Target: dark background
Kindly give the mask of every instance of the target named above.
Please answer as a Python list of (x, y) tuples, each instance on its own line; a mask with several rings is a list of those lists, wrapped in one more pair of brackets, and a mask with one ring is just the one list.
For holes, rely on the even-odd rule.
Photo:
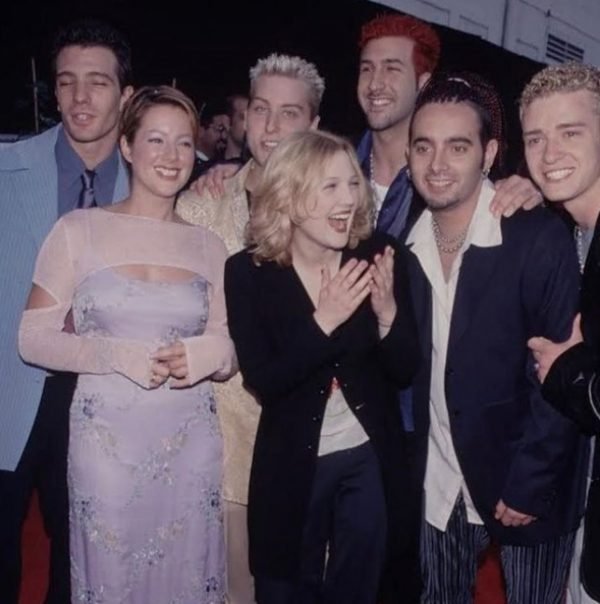
[[(59, 25), (83, 16), (99, 17), (108, 20), (124, 31), (132, 44), (135, 85), (171, 83), (175, 77), (177, 86), (200, 103), (211, 96), (247, 90), (249, 69), (258, 59), (274, 51), (296, 54), (316, 63), (327, 84), (321, 115), (321, 127), (354, 137), (359, 135), (364, 126), (362, 114), (355, 98), (355, 84), (358, 54), (357, 41), (361, 23), (376, 15), (391, 10), (366, 0), (264, 0), (248, 1), (206, 0), (161, 2), (160, 6), (140, 1), (112, 0), (77, 2), (66, 0), (12, 0), (3, 2), (0, 19), (0, 133), (31, 133), (34, 127), (31, 76), (31, 57), (35, 56), (38, 76), (43, 83), (40, 90), (42, 115), (50, 119), (57, 119), (49, 73), (49, 49), (53, 34)], [(519, 162), (519, 136), (516, 101), (524, 83), (540, 68), (539, 64), (505, 51), (473, 36), (436, 26), (442, 40), (442, 67), (468, 69), (482, 73), (496, 84), (504, 99), (508, 117), (512, 168)]]

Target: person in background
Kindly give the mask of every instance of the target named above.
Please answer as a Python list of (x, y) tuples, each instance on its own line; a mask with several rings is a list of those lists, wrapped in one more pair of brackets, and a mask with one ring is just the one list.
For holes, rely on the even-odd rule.
[(249, 101), (248, 94), (236, 93), (227, 97), (226, 101), (227, 105), (229, 121), (229, 127), (226, 147), (223, 156), (225, 160), (234, 160), (238, 159), (241, 163), (244, 149), (245, 135), (245, 127), (246, 113)]
[(419, 349), (408, 289), (406, 255), (388, 236), (371, 236), (371, 195), (351, 145), (337, 136), (312, 130), (291, 134), (271, 152), (253, 196), (248, 233), (249, 247), (230, 258), (226, 266), (226, 296), (229, 322), (245, 384), (256, 396), (262, 408), (252, 463), (249, 499), (250, 560), (258, 604), (376, 603), (387, 547), (401, 546), (404, 539), (406, 458), (393, 389), (409, 384), (419, 364)]
[(206, 172), (209, 168), (222, 159), (227, 145), (230, 123), (227, 104), (219, 99), (211, 99), (203, 104), (199, 114), (200, 122), (196, 147), (196, 162), (190, 179), (193, 181)]
[[(19, 328), (19, 349), (24, 359), (34, 365), (80, 374), (70, 412), (69, 462), (68, 467), (73, 601), (118, 601), (136, 604), (173, 600), (185, 604), (213, 604), (224, 600), (225, 566), (221, 500), (222, 444), (210, 378), (227, 378), (235, 368), (235, 353), (228, 335), (223, 290), (223, 273), (226, 250), (221, 240), (204, 228), (187, 224), (174, 213), (175, 197), (187, 181), (193, 165), (198, 119), (193, 102), (178, 90), (163, 86), (141, 88), (127, 102), (120, 121), (122, 155), (131, 167), (131, 193), (125, 200), (109, 207), (77, 210), (60, 218), (47, 237), (38, 256), (30, 296)], [(64, 333), (61, 326), (71, 308), (75, 333)]]
[(0, 149), (0, 204), (4, 210), (2, 235), (0, 239), (0, 306), (3, 312), (4, 326), (0, 332), (0, 370), (3, 385), (0, 397), (0, 593), (3, 604), (18, 604), (21, 573), (21, 532), (33, 489), (37, 489), (45, 529), (50, 541), (50, 556), (47, 604), (64, 604), (70, 600), (67, 478), (68, 415), (76, 380), (75, 374), (53, 372), (48, 378), (44, 371), (23, 362), (18, 354), (17, 333), (19, 319), (26, 302), (36, 257), (42, 243), (58, 217), (78, 207), (103, 206), (125, 198), (128, 192), (127, 172), (117, 145), (119, 116), (123, 104), (131, 94), (131, 50), (123, 34), (104, 21), (82, 20), (63, 26), (55, 36), (51, 56), (56, 98), (62, 123), (36, 136)]

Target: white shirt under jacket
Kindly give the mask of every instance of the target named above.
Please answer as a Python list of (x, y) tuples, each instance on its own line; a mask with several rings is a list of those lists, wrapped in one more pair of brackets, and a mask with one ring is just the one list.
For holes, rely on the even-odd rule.
[(463, 255), (471, 244), (482, 248), (502, 245), (501, 222), (490, 213), (489, 206), (494, 193), (493, 184), (485, 179), (463, 246), (455, 258), (448, 283), (444, 278), (441, 262), (433, 234), (430, 209), (425, 210), (408, 235), (407, 244), (412, 246), (411, 250), (417, 257), (432, 287), (432, 348), (430, 402), (430, 424), (428, 440), (428, 453), (425, 478), (425, 520), (440, 531), (444, 531), (461, 490), (466, 506), (468, 521), (473, 524), (483, 524), (474, 506), (462, 473), (453, 444), (445, 393), (445, 369), (452, 312)]

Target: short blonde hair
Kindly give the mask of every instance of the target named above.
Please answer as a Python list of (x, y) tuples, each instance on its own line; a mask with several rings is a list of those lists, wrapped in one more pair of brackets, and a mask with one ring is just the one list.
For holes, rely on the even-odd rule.
[(322, 99), (325, 89), (325, 80), (319, 73), (316, 66), (300, 57), (273, 53), (272, 54), (259, 60), (254, 67), (250, 68), (250, 98), (252, 99), (255, 94), (255, 88), (257, 79), (262, 76), (282, 76), (298, 80), (303, 82), (309, 87), (309, 104), (312, 119), (318, 115)]
[(534, 75), (523, 91), (519, 103), (521, 112), (535, 100), (554, 93), (571, 92), (582, 90), (588, 90), (595, 96), (597, 103), (597, 110), (600, 115), (600, 70), (595, 67), (575, 62), (568, 62), (563, 64), (546, 67)]
[(367, 238), (372, 231), (373, 203), (372, 191), (362, 172), (352, 145), (345, 139), (323, 131), (307, 131), (291, 134), (274, 149), (267, 161), (262, 175), (253, 193), (251, 214), (247, 229), (247, 241), (253, 254), (254, 261), (258, 264), (263, 261), (274, 261), (283, 266), (289, 266), (292, 260), (290, 247), (294, 228), (310, 215), (309, 203), (323, 177), (325, 168), (335, 155), (341, 152), (346, 154), (359, 180), (358, 202), (350, 229), (348, 246), (354, 249), (360, 240)]

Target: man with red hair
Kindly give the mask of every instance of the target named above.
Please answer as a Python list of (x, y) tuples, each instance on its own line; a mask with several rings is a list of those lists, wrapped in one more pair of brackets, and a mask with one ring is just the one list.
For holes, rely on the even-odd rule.
[[(409, 15), (383, 14), (362, 25), (359, 42), (361, 52), (357, 90), (358, 99), (369, 126), (357, 149), (357, 154), (374, 190), (378, 214), (377, 228), (398, 238), (408, 224), (412, 224), (423, 208), (423, 204), (413, 197), (413, 189), (409, 176), (406, 157), (409, 126), (418, 94), (436, 68), (440, 57), (440, 40), (434, 29), (428, 24)], [(540, 203), (541, 196), (528, 180), (513, 176), (501, 183), (496, 183), (496, 195), (491, 206), (493, 213), (509, 215), (520, 207), (532, 207)]]
[[(400, 239), (414, 223), (425, 207), (419, 196), (415, 195), (407, 164), (407, 151), (409, 139), (409, 128), (418, 94), (436, 69), (440, 58), (441, 46), (439, 37), (430, 25), (411, 16), (392, 13), (375, 17), (362, 26), (359, 39), (360, 57), (357, 91), (358, 100), (369, 127), (358, 145), (357, 152), (363, 170), (369, 179), (374, 192), (377, 215), (376, 228)], [(390, 560), (383, 591), (386, 601), (393, 601), (401, 593), (403, 602), (415, 602), (419, 601), (420, 577), (418, 565), (418, 528), (402, 560)], [(520, 207), (529, 208), (541, 203), (541, 196), (528, 179), (513, 176), (504, 181), (496, 183), (496, 193), (489, 208), (495, 213), (509, 216)], [(413, 432), (412, 392), (408, 390), (398, 393), (403, 424), (407, 432)], [(415, 508), (419, 506), (422, 484), (416, 479), (412, 487), (419, 495), (414, 496)], [(415, 509), (415, 527), (419, 526), (420, 509)]]
[(380, 15), (362, 26), (359, 44), (361, 50), (357, 91), (358, 99), (370, 129), (364, 135), (357, 149), (364, 171), (369, 176), (375, 193), (378, 212), (378, 228), (398, 237), (405, 227), (410, 209), (420, 211), (422, 204), (411, 204), (413, 193), (406, 163), (406, 153), (409, 125), (418, 93), (430, 77), (437, 65), (440, 55), (440, 39), (431, 26), (413, 17), (396, 14)]

